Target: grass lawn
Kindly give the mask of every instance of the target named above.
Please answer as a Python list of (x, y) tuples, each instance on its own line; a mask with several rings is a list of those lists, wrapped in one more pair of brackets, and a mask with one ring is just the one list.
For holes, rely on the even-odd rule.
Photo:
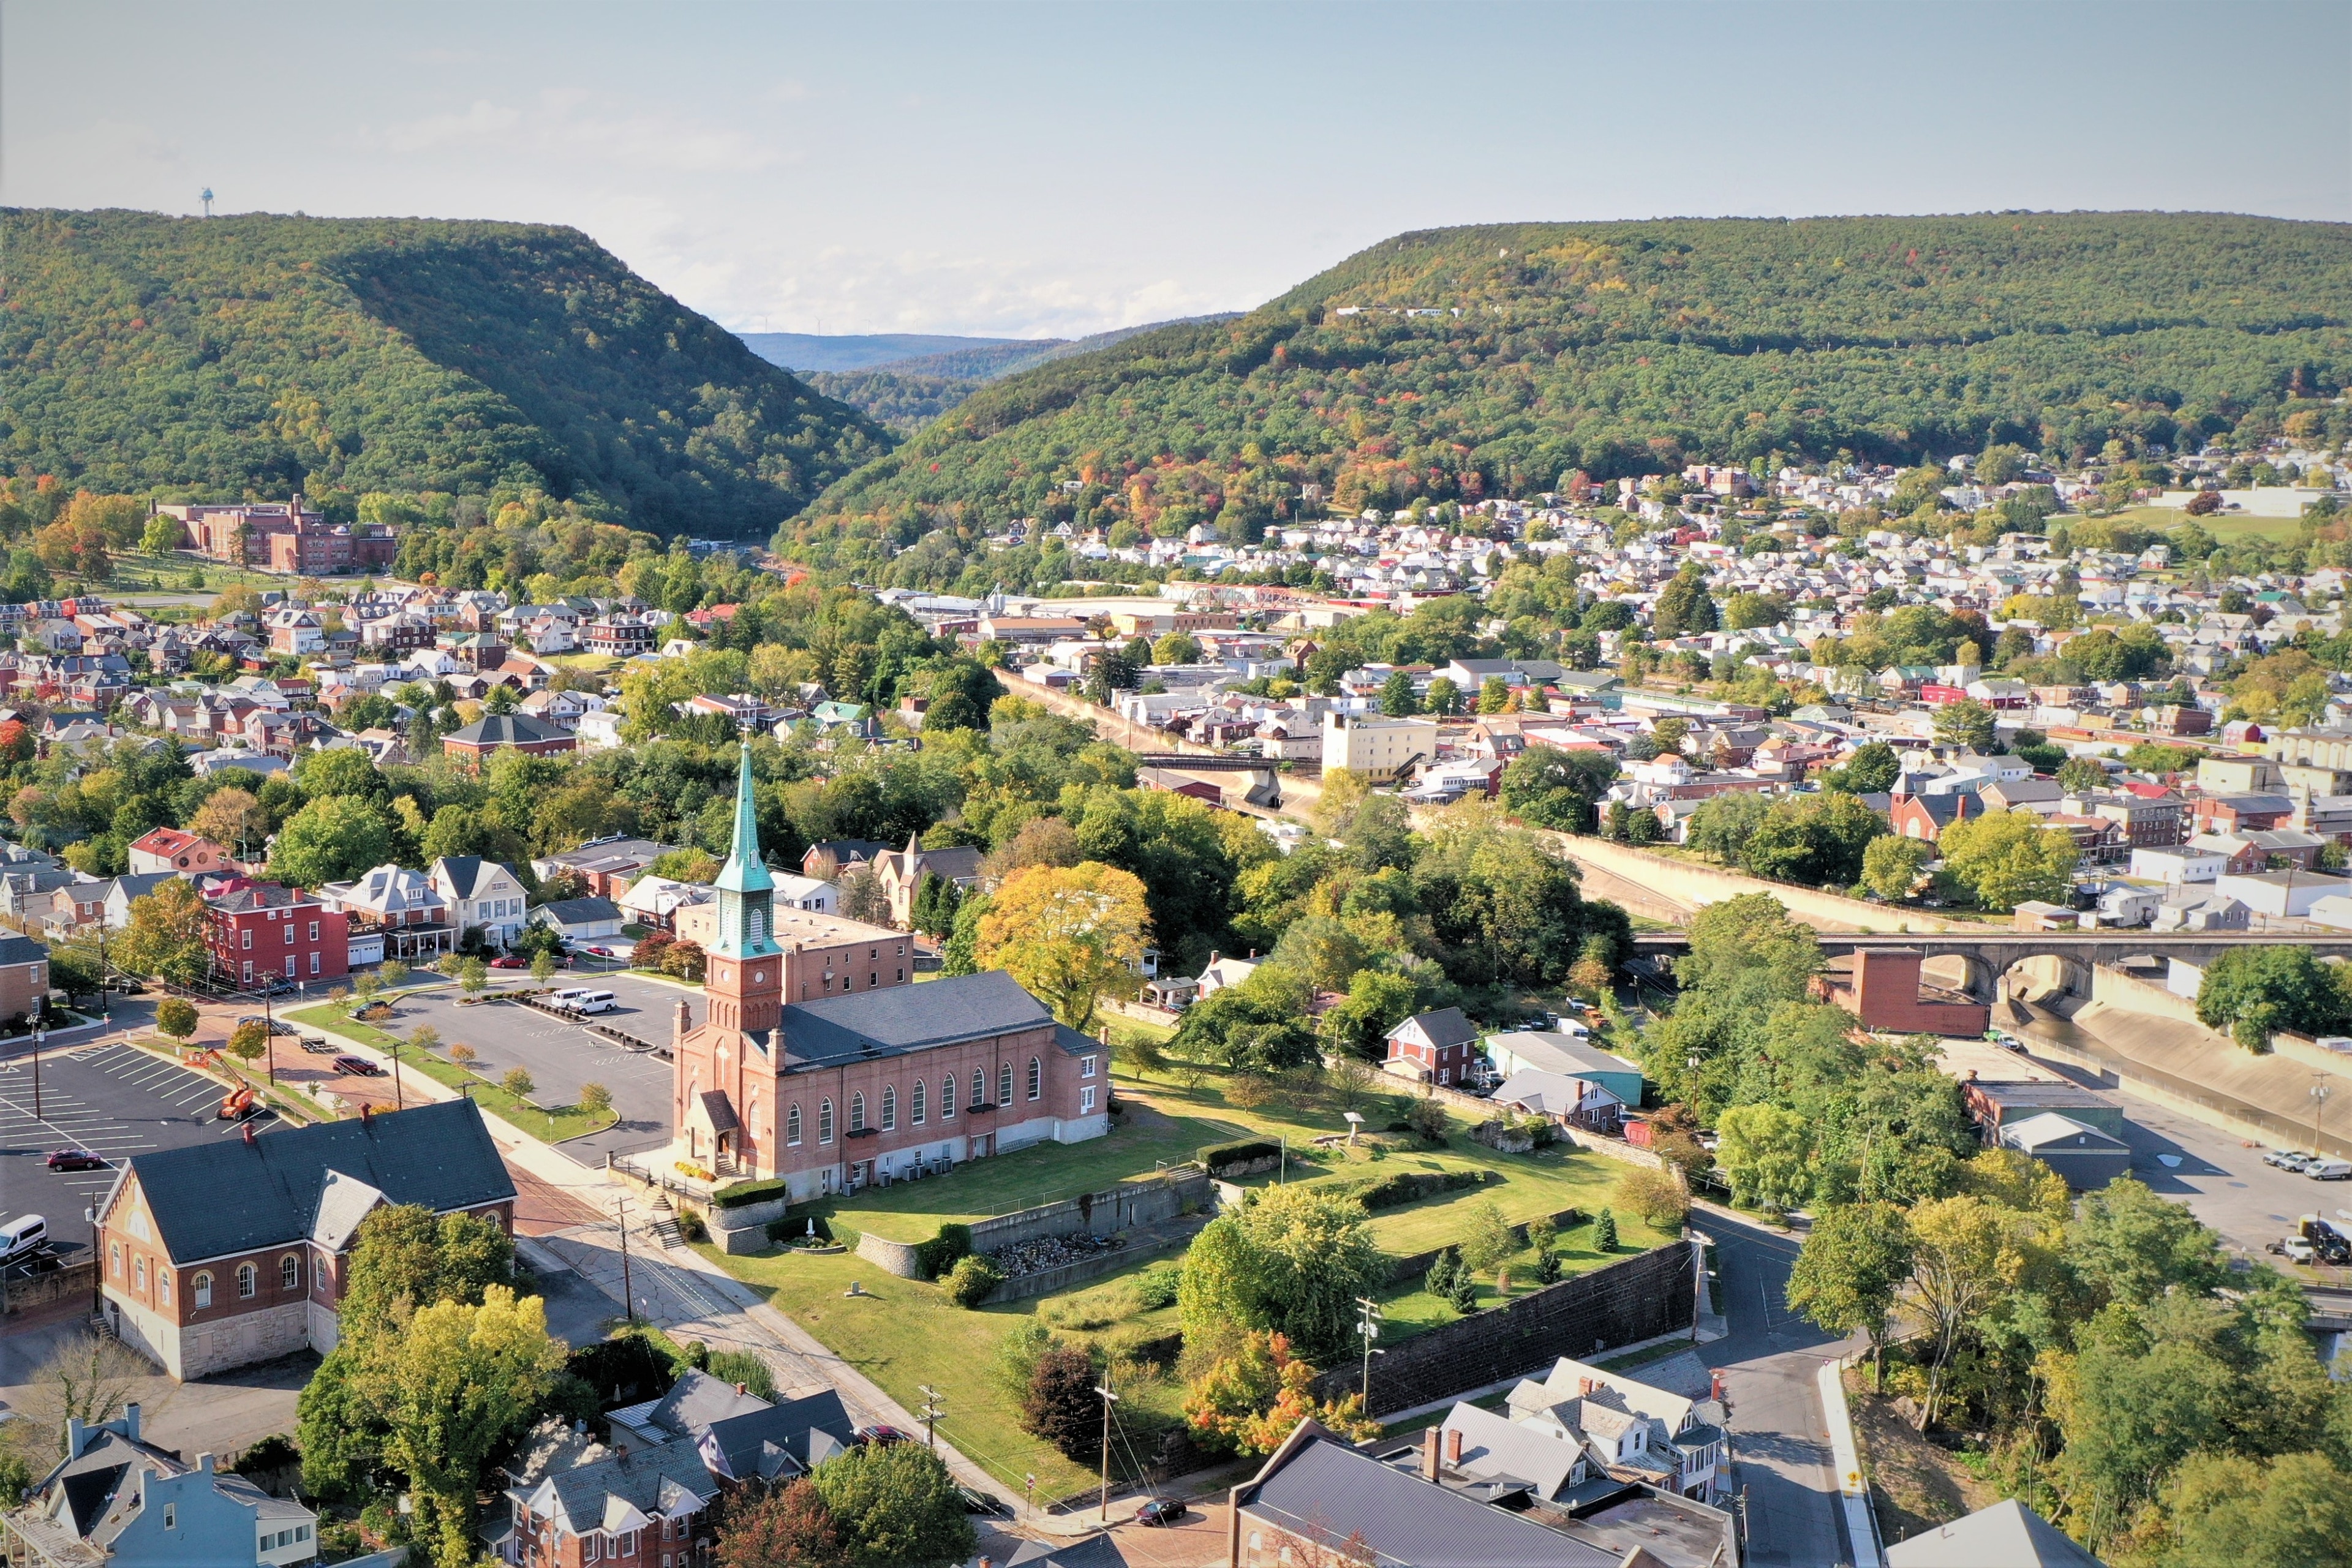
[[(593, 1114), (577, 1106), (541, 1108), (456, 1063), (412, 1046), (398, 1051), (401, 1062), (451, 1088), (468, 1093), (477, 1103), (540, 1140), (551, 1143), (604, 1130), (618, 1119), (613, 1111)], [(289, 1021), (331, 1030), (390, 1053), (406, 1044), (383, 1029), (350, 1018), (331, 1003), (287, 1014)]]
[(2181, 508), (2142, 506), (2119, 510), (2100, 521), (2163, 533), (2186, 522), (2195, 522), (2223, 543), (2252, 536), (2283, 541), (2294, 539), (2302, 528), (2301, 519), (2217, 514), (2192, 518)]

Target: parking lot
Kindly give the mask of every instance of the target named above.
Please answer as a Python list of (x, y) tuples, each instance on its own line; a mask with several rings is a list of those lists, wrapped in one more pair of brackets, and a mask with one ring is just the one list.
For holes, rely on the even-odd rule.
[[(473, 1069), (495, 1081), (514, 1067), (523, 1067), (534, 1082), (533, 1100), (545, 1107), (575, 1104), (583, 1084), (601, 1081), (611, 1092), (619, 1121), (602, 1132), (559, 1144), (561, 1151), (584, 1165), (601, 1166), (607, 1152), (619, 1153), (667, 1144), (671, 1131), (671, 1072), (669, 1063), (648, 1053), (633, 1051), (588, 1029), (513, 1002), (460, 1005), (456, 991), (444, 988), (394, 997), (398, 1015), (390, 1026), (404, 1037), (418, 1026), (436, 1028), (446, 1047), (463, 1043), (478, 1054)], [(705, 1010), (698, 995), (627, 974), (563, 977), (562, 984), (611, 990), (618, 1005), (593, 1020), (665, 1047), (670, 1038), (675, 1005), (682, 996), (693, 1004), (698, 1023)]]
[[(30, 1212), (45, 1216), (57, 1251), (72, 1258), (89, 1245), (91, 1227), (83, 1215), (111, 1186), (120, 1164), (129, 1156), (190, 1144), (209, 1138), (240, 1136), (237, 1127), (213, 1119), (223, 1089), (214, 1081), (118, 1041), (44, 1053), (40, 1065), (39, 1115), (35, 1114), (34, 1068), (29, 1054), (12, 1057), (0, 1066), (0, 1222)], [(110, 1161), (110, 1169), (77, 1173), (53, 1172), (45, 1167), (47, 1153), (64, 1148), (83, 1148)], [(266, 1130), (274, 1121), (266, 1114), (253, 1123)]]

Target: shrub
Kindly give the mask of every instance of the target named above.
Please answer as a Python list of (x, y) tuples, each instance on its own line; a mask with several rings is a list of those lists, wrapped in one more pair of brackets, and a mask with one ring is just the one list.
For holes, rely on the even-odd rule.
[(1487, 1177), (1485, 1170), (1423, 1172), (1401, 1172), (1346, 1184), (1367, 1211), (1373, 1211), (1405, 1205), (1431, 1196), (1482, 1185)]
[(1561, 1263), (1558, 1254), (1549, 1250), (1544, 1250), (1538, 1254), (1537, 1268), (1537, 1279), (1539, 1285), (1547, 1286), (1557, 1282), (1561, 1275)]
[(968, 1225), (944, 1224), (933, 1238), (919, 1244), (915, 1248), (919, 1263), (927, 1279), (938, 1279), (971, 1252), (971, 1233)]
[(1618, 1247), (1619, 1239), (1615, 1219), (1610, 1207), (1602, 1207), (1593, 1221), (1593, 1240), (1596, 1250), (1604, 1253), (1613, 1252)]
[(1424, 1286), (1430, 1294), (1442, 1300), (1450, 1298), (1458, 1267), (1456, 1257), (1451, 1247), (1441, 1250), (1431, 1264), (1424, 1279)]
[(1528, 1245), (1539, 1255), (1549, 1252), (1552, 1248), (1558, 1234), (1557, 1226), (1549, 1216), (1538, 1216), (1528, 1223), (1525, 1228)]
[(721, 1351), (709, 1353), (706, 1369), (709, 1375), (726, 1383), (742, 1384), (747, 1392), (764, 1399), (772, 1398), (775, 1391), (772, 1373), (767, 1363), (757, 1353), (747, 1351)]
[(1136, 1278), (1137, 1293), (1142, 1310), (1151, 1310), (1175, 1305), (1179, 1296), (1181, 1276), (1181, 1263), (1171, 1260), (1153, 1264)]
[(986, 1258), (968, 1254), (957, 1261), (950, 1271), (944, 1285), (945, 1294), (955, 1306), (973, 1310), (983, 1304), (1003, 1281), (1003, 1275)]
[(1495, 1266), (1518, 1248), (1517, 1238), (1497, 1203), (1490, 1199), (1473, 1206), (1465, 1221), (1459, 1252), (1466, 1272), (1476, 1273)]
[(707, 1242), (709, 1237), (707, 1224), (700, 1214), (691, 1210), (685, 1210), (678, 1213), (677, 1226), (683, 1238), (691, 1243)]
[(1449, 1286), (1447, 1296), (1448, 1303), (1458, 1314), (1466, 1315), (1477, 1310), (1475, 1276), (1469, 1269), (1458, 1269)]
[(1451, 1121), (1444, 1107), (1432, 1096), (1414, 1100), (1408, 1107), (1404, 1116), (1405, 1129), (1423, 1142), (1436, 1145), (1445, 1145), (1450, 1135)]
[(1251, 1139), (1202, 1146), (1196, 1151), (1195, 1158), (1213, 1175), (1223, 1175), (1229, 1171), (1262, 1158), (1278, 1158), (1282, 1152), (1282, 1145), (1275, 1140)]
[(738, 1182), (718, 1189), (713, 1193), (711, 1200), (716, 1206), (725, 1208), (744, 1206), (784, 1194), (787, 1184), (780, 1178)]

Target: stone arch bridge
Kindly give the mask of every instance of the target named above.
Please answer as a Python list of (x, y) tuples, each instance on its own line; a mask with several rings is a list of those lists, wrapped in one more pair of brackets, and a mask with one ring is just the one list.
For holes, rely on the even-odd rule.
[[(1924, 958), (1959, 957), (1967, 965), (1966, 989), (1976, 1001), (2000, 1002), (2000, 981), (2014, 966), (2036, 957), (2060, 960), (2070, 993), (2088, 995), (2091, 968), (2133, 957), (2175, 958), (2201, 965), (2236, 948), (2270, 946), (2304, 947), (2322, 955), (2352, 956), (2352, 935), (2321, 936), (2243, 933), (2116, 931), (2085, 932), (1933, 932), (1902, 933), (1818, 932), (1822, 951), (1832, 957), (1868, 951), (1903, 950), (1919, 952)], [(1669, 960), (1687, 951), (1687, 933), (1675, 931), (1640, 934), (1634, 940), (1635, 955)]]

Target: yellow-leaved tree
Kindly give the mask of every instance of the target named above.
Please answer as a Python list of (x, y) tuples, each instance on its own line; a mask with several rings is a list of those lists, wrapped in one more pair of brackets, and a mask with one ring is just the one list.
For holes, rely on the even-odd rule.
[(975, 957), (980, 968), (1003, 969), (1047, 1005), (1060, 1023), (1083, 1031), (1092, 1024), (1100, 998), (1139, 964), (1151, 926), (1144, 885), (1135, 875), (1091, 859), (1068, 868), (1036, 864), (1016, 872), (1000, 884), (980, 925)]

